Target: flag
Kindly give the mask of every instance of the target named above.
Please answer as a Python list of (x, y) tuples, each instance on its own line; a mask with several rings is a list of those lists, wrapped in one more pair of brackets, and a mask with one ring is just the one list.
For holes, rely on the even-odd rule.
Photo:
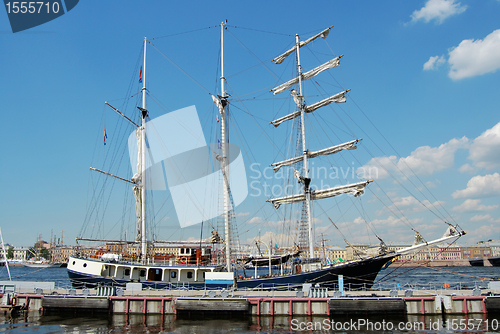
[(139, 83), (142, 83), (142, 67), (140, 68)]
[(217, 122), (219, 122), (219, 118), (217, 114), (216, 118)]
[(277, 249), (279, 248), (277, 244), (275, 244), (274, 248)]
[(222, 149), (222, 145), (220, 140), (218, 140), (218, 148), (221, 149)]
[(104, 129), (104, 145), (106, 145), (107, 136), (106, 129), (105, 127)]

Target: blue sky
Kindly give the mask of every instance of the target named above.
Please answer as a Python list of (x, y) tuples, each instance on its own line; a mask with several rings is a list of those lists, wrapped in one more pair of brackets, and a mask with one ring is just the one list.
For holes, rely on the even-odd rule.
[[(285, 141), (286, 125), (274, 131), (268, 122), (289, 112), (285, 96), (274, 99), (267, 90), (291, 77), (293, 63), (274, 65), (269, 61), (291, 46), (296, 33), (305, 39), (329, 26), (334, 26), (326, 40), (315, 41), (302, 52), (305, 70), (344, 53), (340, 66), (319, 77), (314, 86), (333, 94), (344, 88), (351, 88), (346, 105), (332, 107), (325, 115), (310, 115), (310, 146), (318, 149), (327, 142), (321, 132), (328, 131), (332, 146), (342, 140), (364, 137), (359, 149), (327, 162), (345, 164), (344, 169), (377, 166), (379, 174), (371, 176), (375, 181), (363, 197), (364, 205), (343, 196), (314, 210), (318, 233), (324, 233), (330, 244), (343, 246), (344, 242), (329, 222), (328, 217), (347, 230), (344, 235), (353, 242), (377, 242), (369, 233), (366, 220), (386, 242), (411, 242), (413, 238), (409, 225), (420, 231), (427, 239), (438, 238), (446, 229), (439, 216), (458, 224), (469, 233), (462, 243), (490, 239), (500, 239), (499, 197), (500, 193), (500, 117), (498, 103), (500, 76), (500, 1), (385, 1), (251, 2), (218, 1), (206, 2), (126, 1), (108, 0), (104, 1), (82, 1), (71, 11), (57, 19), (29, 30), (12, 34), (5, 11), (0, 11), (1, 73), (0, 87), (4, 124), (1, 134), (3, 189), (1, 195), (1, 227), (5, 241), (20, 246), (34, 244), (39, 233), (48, 241), (51, 228), (58, 237), (63, 229), (65, 243), (71, 243), (81, 230), (91, 198), (92, 180), (88, 167), (103, 161), (118, 141), (114, 113), (104, 106), (104, 100), (121, 107), (129, 100), (131, 113), (137, 98), (125, 99), (138, 90), (137, 75), (143, 37), (148, 37), (157, 48), (198, 82), (193, 82), (154, 48), (148, 48), (148, 88), (155, 99), (161, 100), (162, 106), (149, 102), (152, 118), (194, 104), (206, 131), (207, 143), (214, 139), (216, 111), (205, 89), (215, 93), (218, 64), (219, 23), (227, 18), (229, 26), (226, 36), (226, 75), (233, 97), (254, 98), (232, 108), (237, 129), (231, 132), (232, 141), (246, 149), (245, 161), (250, 182), (252, 176), (251, 163), (266, 165), (278, 160)], [(248, 243), (259, 233), (280, 241), (291, 231), (283, 211), (277, 213), (262, 197), (249, 198), (236, 210), (241, 238)], [(172, 237), (182, 239), (199, 236), (199, 228), (177, 229), (173, 210), (155, 217), (167, 227), (156, 227), (160, 238)], [(111, 200), (109, 209), (120, 217), (123, 201)], [(108, 145), (102, 145), (103, 126), (108, 130)], [(361, 208), (344, 212), (336, 206)], [(338, 114), (344, 118), (325, 119)], [(319, 98), (311, 92), (311, 101)]]

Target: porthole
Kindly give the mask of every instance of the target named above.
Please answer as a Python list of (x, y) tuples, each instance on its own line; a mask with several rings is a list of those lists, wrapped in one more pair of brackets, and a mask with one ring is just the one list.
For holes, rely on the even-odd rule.
[(88, 266), (87, 265), (85, 262), (83, 265), (84, 268)]
[(74, 260), (72, 264), (75, 265), (76, 262)]

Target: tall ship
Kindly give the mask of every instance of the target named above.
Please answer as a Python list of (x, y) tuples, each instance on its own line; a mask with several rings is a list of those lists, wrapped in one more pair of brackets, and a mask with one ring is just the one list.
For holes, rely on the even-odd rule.
[[(134, 241), (81, 238), (77, 241), (98, 241), (129, 249), (135, 249), (133, 253), (104, 249), (89, 254), (84, 247), (79, 249), (68, 260), (67, 268), (69, 277), (75, 287), (106, 285), (124, 286), (128, 283), (142, 283), (143, 287), (160, 288), (174, 288), (179, 287), (196, 289), (226, 287), (275, 289), (300, 287), (304, 283), (320, 284), (332, 288), (338, 287), (340, 276), (344, 284), (354, 288), (359, 287), (370, 288), (380, 270), (399, 256), (414, 253), (433, 245), (453, 242), (465, 233), (450, 223), (443, 237), (432, 241), (424, 241), (418, 237), (412, 247), (391, 251), (382, 243), (375, 255), (358, 256), (352, 261), (327, 262), (315, 256), (314, 223), (312, 211), (312, 204), (338, 195), (360, 197), (373, 180), (367, 180), (320, 189), (312, 189), (314, 181), (309, 173), (311, 159), (356, 149), (361, 138), (313, 151), (308, 147), (305, 114), (322, 113), (322, 108), (334, 103), (344, 103), (348, 89), (316, 102), (309, 104), (303, 93), (304, 82), (338, 66), (342, 57), (336, 57), (317, 67), (303, 72), (300, 54), (301, 48), (318, 39), (328, 37), (331, 27), (305, 40), (296, 35), (293, 47), (274, 59), (277, 67), (293, 54), (296, 61), (295, 77), (273, 88), (271, 92), (275, 95), (288, 91), (293, 102), (293, 111), (270, 122), (275, 127), (286, 122), (295, 122), (298, 136), (294, 144), (296, 148), (288, 159), (270, 164), (275, 172), (287, 169), (294, 175), (293, 182), (300, 184), (300, 191), (266, 200), (278, 210), (289, 205), (297, 204), (301, 206), (302, 215), (299, 240), (294, 249), (282, 255), (272, 255), (270, 247), (267, 255), (242, 258), (234, 220), (237, 195), (233, 190), (233, 184), (238, 181), (247, 184), (246, 179), (234, 180), (241, 175), (230, 168), (239, 156), (229, 142), (228, 127), (228, 108), (231, 103), (231, 97), (226, 90), (226, 79), (224, 75), (224, 32), (228, 25), (224, 22), (220, 26), (221, 30), (220, 75), (220, 91), (211, 95), (218, 112), (217, 121), (220, 125), (220, 140), (211, 150), (213, 167), (218, 171), (222, 186), (223, 209), (221, 217), (223, 232), (213, 230), (210, 236), (204, 239), (200, 236), (199, 240), (171, 241), (171, 245), (177, 245), (179, 251), (168, 254), (154, 254), (154, 243), (148, 240), (148, 213), (146, 203), (150, 197), (148, 193), (150, 176), (153, 172), (151, 151), (155, 145), (159, 147), (170, 147), (179, 143), (156, 144), (161, 122), (149, 118), (146, 79), (146, 48), (150, 42), (145, 38), (142, 64), (140, 72), (142, 104), (136, 108), (140, 121), (136, 122), (108, 103), (114, 111), (134, 128), (134, 132), (128, 138), (130, 157), (135, 165), (129, 178), (117, 176), (111, 173), (91, 167), (94, 172), (130, 185), (135, 201), (135, 217), (138, 230)], [(191, 218), (185, 225), (209, 223)], [(187, 165), (176, 172), (186, 179)], [(173, 125), (170, 117), (169, 126), (181, 128), (190, 125), (178, 123)], [(197, 117), (187, 109), (180, 110), (189, 118)], [(186, 216), (197, 208), (186, 208)], [(168, 179), (171, 192), (173, 187)]]

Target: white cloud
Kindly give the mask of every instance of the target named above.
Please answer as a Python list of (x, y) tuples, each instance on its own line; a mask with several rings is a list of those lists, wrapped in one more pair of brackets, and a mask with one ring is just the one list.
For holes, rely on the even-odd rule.
[(276, 233), (268, 231), (259, 237), (255, 237), (246, 239), (245, 243), (249, 245), (255, 245), (256, 239), (261, 241), (265, 244), (259, 243), (260, 248), (262, 252), (265, 252), (270, 242), (279, 246), (279, 247), (284, 246), (292, 246), (294, 241), (294, 237), (289, 234), (280, 233)]
[(453, 15), (460, 14), (466, 10), (467, 6), (463, 6), (459, 3), (455, 3), (455, 0), (428, 0), (424, 7), (419, 10), (414, 11), (411, 16), (413, 22), (421, 20), (428, 22), (432, 20), (436, 20), (440, 24), (447, 18)]
[(469, 236), (469, 240), (473, 240), (477, 241), (482, 240), (487, 240), (492, 239), (492, 236), (497, 235), (500, 233), (500, 226), (497, 224), (491, 224), (489, 225), (485, 225), (481, 226), (476, 229), (471, 231), (467, 231), (467, 235)]
[(480, 168), (491, 169), (495, 169), (500, 168), (500, 122), (492, 128), (487, 130), (471, 142), (469, 153), (469, 157), (474, 163), (474, 165)]
[(491, 205), (489, 206), (482, 204), (480, 199), (467, 199), (460, 205), (453, 208), (452, 210), (459, 212), (483, 211), (490, 211), (498, 208), (500, 206), (498, 205)]
[(473, 167), (468, 164), (466, 164), (462, 165), (459, 169), (459, 171), (462, 173), (469, 173), (473, 171), (474, 169)]
[(490, 220), (492, 218), (490, 214), (485, 214), (487, 215), (477, 215), (473, 216), (470, 220), (472, 222), (477, 222), (486, 220)]
[(476, 198), (494, 196), (500, 196), (500, 173), (495, 173), (482, 176), (475, 176), (468, 181), (466, 189), (460, 190), (455, 191), (452, 195), (453, 198)]
[[(414, 233), (409, 226), (411, 226), (421, 233), (427, 240), (431, 240), (436, 233), (440, 236), (445, 232), (446, 227), (442, 225), (442, 221), (435, 223), (429, 222), (426, 224), (424, 219), (420, 218), (405, 219), (404, 221), (390, 214), (386, 219), (374, 219), (369, 223), (376, 231), (379, 236), (387, 243), (395, 243), (412, 244), (414, 237)], [(379, 244), (378, 240), (372, 232), (364, 227), (365, 221), (363, 218), (359, 217), (350, 222), (343, 222), (336, 225), (344, 232), (349, 242), (354, 243)]]
[[(409, 231), (409, 228), (407, 228), (407, 220), (404, 221), (391, 215), (386, 219), (376, 219), (371, 221), (371, 224), (377, 227), (378, 228), (385, 227), (389, 228), (390, 227), (402, 227)], [(412, 224), (420, 221), (420, 219), (413, 219), (409, 220)], [(406, 233), (411, 235), (412, 234), (411, 230), (410, 232), (406, 232)]]
[(251, 219), (246, 222), (246, 223), (251, 224), (259, 224), (263, 223), (263, 219), (261, 217), (255, 216), (257, 217), (252, 217)]
[(377, 211), (376, 214), (380, 215), (387, 211), (404, 213), (406, 214), (419, 212), (440, 206), (444, 205), (444, 202), (438, 201), (432, 203), (428, 200), (419, 201), (419, 200), (412, 196), (407, 196), (409, 197), (396, 198), (392, 200), (393, 204), (390, 206)]
[(496, 219), (496, 220), (489, 214), (485, 214), (487, 215), (477, 215), (473, 216), (470, 220), (471, 222), (475, 222), (486, 221), (492, 223), (499, 223), (500, 221), (500, 219)]
[(454, 163), (455, 152), (459, 149), (468, 147), (469, 140), (465, 137), (459, 139), (453, 138), (448, 142), (437, 147), (422, 146), (413, 151), (410, 156), (398, 159), (394, 156), (386, 157), (380, 157), (372, 158), (368, 163), (357, 170), (358, 175), (363, 178), (385, 179), (391, 173), (397, 173), (401, 172), (405, 174), (409, 173), (424, 176), (434, 174), (432, 173), (453, 167)]
[(484, 38), (484, 40), (474, 40), (472, 39), (464, 40), (456, 47), (449, 51), (449, 57), (448, 61), (451, 67), (449, 73), (449, 77), (454, 80), (458, 80), (497, 71), (500, 67), (500, 29), (494, 31)]
[(427, 62), (423, 65), (423, 70), (435, 70), (446, 62), (446, 60), (443, 55), (441, 56), (431, 56)]
[[(427, 188), (435, 188), (438, 186), (435, 183), (431, 181), (427, 181), (425, 184)], [(437, 181), (438, 183), (438, 180)]]

